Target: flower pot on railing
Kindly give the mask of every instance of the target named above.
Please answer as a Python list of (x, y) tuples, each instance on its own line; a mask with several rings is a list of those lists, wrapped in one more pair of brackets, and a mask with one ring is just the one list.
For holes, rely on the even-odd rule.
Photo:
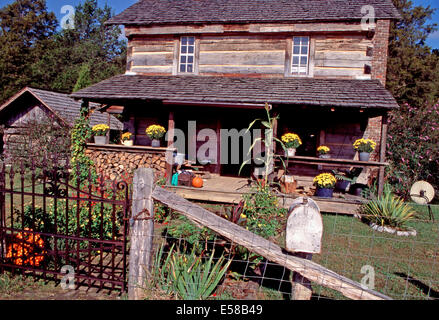
[(110, 128), (108, 125), (104, 124), (98, 124), (92, 127), (92, 131), (94, 134), (94, 138), (95, 144), (101, 144), (99, 145), (107, 144), (108, 142), (107, 134), (110, 129)]
[(94, 136), (95, 145), (96, 144), (101, 145), (105, 145), (107, 142), (107, 137), (105, 136)]
[(296, 149), (303, 144), (300, 138), (297, 134), (293, 133), (285, 133), (281, 138), (282, 144), (283, 142), (283, 147), (285, 151), (285, 156), (288, 157), (294, 157), (296, 153)]
[(294, 148), (288, 148), (285, 152), (285, 156), (288, 157), (294, 157), (296, 153), (296, 149)]
[(319, 158), (325, 159), (329, 159), (330, 157), (329, 152), (332, 150), (328, 147), (323, 145), (317, 148), (317, 151)]
[(359, 153), (359, 160), (362, 161), (369, 161), (370, 155), (375, 149), (376, 148), (376, 144), (373, 140), (369, 139), (359, 139), (354, 142), (353, 146), (355, 150)]
[(151, 125), (145, 130), (146, 134), (151, 140), (151, 146), (154, 147), (160, 147), (160, 139), (164, 136), (166, 132), (165, 128), (159, 125)]
[(362, 161), (367, 161), (365, 162), (369, 161), (370, 157), (370, 153), (366, 152), (360, 152), (359, 155), (359, 160)]
[(123, 145), (129, 147), (133, 146), (133, 140), (126, 140), (122, 142)]

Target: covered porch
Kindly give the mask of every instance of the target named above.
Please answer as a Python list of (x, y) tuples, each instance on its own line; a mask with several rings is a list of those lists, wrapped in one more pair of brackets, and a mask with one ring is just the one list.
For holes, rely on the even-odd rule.
[[(279, 138), (286, 132), (295, 132), (302, 138), (303, 144), (297, 150), (296, 156), (288, 158), (283, 157), (284, 150), (277, 146), (276, 152), (287, 165), (286, 171), (280, 169), (280, 163), (276, 163), (278, 169), (274, 174), (288, 174), (293, 176), (297, 184), (293, 193), (285, 194), (280, 192), (279, 196), (285, 203), (302, 194), (313, 196), (312, 180), (318, 173), (336, 170), (349, 171), (359, 168), (358, 181), (365, 185), (377, 182), (379, 192), (383, 190), (384, 176), (388, 111), (397, 107), (396, 101), (377, 80), (337, 80), (278, 78), (271, 79), (167, 76), (120, 75), (72, 94), (74, 98), (83, 99), (84, 103), (93, 102), (102, 104), (101, 111), (122, 110), (124, 130), (133, 133), (135, 146), (147, 146), (151, 143), (144, 130), (151, 124), (160, 124), (168, 130), (168, 139), (162, 142), (162, 149), (174, 148), (178, 130), (184, 134), (183, 149), (176, 151), (185, 155), (184, 166), (204, 177), (204, 187), (200, 189), (170, 185), (172, 175), (178, 168), (173, 163), (167, 166), (168, 187), (195, 200), (234, 203), (242, 194), (249, 190), (249, 183), (252, 179), (252, 166), (248, 166), (239, 174), (239, 170), (246, 152), (241, 134), (255, 118), (265, 118), (265, 105), (269, 104), (271, 113), (279, 117), (274, 126), (274, 135)], [(359, 197), (343, 192), (327, 200), (320, 200), (327, 212), (353, 213), (362, 202)], [(369, 162), (360, 162), (352, 144), (357, 138), (369, 138), (374, 140), (378, 146)], [(234, 154), (230, 148), (230, 136), (224, 136), (223, 131), (235, 130), (238, 134), (238, 154)], [(322, 159), (317, 156), (316, 147), (323, 145), (331, 147), (331, 159)], [(206, 144), (217, 147), (203, 149)], [(214, 138), (208, 136), (207, 132), (214, 133)]]

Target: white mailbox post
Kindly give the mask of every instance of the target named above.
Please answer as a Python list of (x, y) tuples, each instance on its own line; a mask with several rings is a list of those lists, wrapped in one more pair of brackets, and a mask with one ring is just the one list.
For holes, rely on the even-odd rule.
[[(316, 202), (310, 198), (300, 197), (294, 201), (289, 210), (286, 232), (286, 249), (294, 255), (300, 257), (311, 260), (313, 253), (321, 253), (321, 243), (323, 232), (323, 223), (319, 208)], [(300, 272), (293, 272), (292, 277), (292, 299), (297, 300), (307, 300), (311, 299), (312, 292), (311, 285), (309, 280), (301, 276)]]

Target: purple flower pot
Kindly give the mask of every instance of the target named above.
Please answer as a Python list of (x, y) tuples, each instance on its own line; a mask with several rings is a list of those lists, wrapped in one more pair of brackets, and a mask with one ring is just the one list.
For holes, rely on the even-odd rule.
[(315, 196), (323, 198), (331, 198), (333, 197), (333, 193), (334, 189), (324, 188), (317, 188)]

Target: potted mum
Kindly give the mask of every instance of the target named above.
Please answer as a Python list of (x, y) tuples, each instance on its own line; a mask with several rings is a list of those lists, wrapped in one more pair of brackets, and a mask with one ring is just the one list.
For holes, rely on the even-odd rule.
[(359, 160), (362, 161), (369, 161), (370, 157), (370, 154), (374, 151), (376, 147), (376, 143), (373, 140), (369, 139), (359, 139), (355, 141), (353, 145), (355, 150), (358, 151), (359, 155)]
[(166, 132), (165, 128), (163, 126), (157, 125), (151, 125), (146, 129), (146, 133), (148, 137), (152, 140), (151, 145), (153, 147), (160, 147), (160, 140), (164, 135)]
[(319, 146), (317, 149), (317, 150), (319, 157), (319, 158), (328, 159), (330, 158), (329, 151), (330, 153), (330, 148), (326, 146)]
[(132, 134), (129, 132), (125, 132), (127, 133), (123, 133), (121, 137), (122, 144), (126, 146), (133, 146)]
[(294, 157), (296, 152), (296, 150), (301, 144), (302, 146), (302, 142), (300, 138), (297, 134), (293, 133), (285, 133), (281, 138), (281, 139), (284, 144), (285, 152), (285, 156), (290, 157)]
[(315, 186), (317, 187), (316, 194), (314, 194), (318, 197), (327, 198), (332, 198), (334, 189), (337, 181), (333, 174), (327, 173), (322, 173), (315, 177), (313, 181)]
[(109, 130), (110, 129), (108, 125), (104, 124), (98, 124), (92, 127), (92, 131), (94, 135), (94, 138), (95, 144), (106, 144), (107, 142), (107, 136), (106, 138), (107, 133)]

